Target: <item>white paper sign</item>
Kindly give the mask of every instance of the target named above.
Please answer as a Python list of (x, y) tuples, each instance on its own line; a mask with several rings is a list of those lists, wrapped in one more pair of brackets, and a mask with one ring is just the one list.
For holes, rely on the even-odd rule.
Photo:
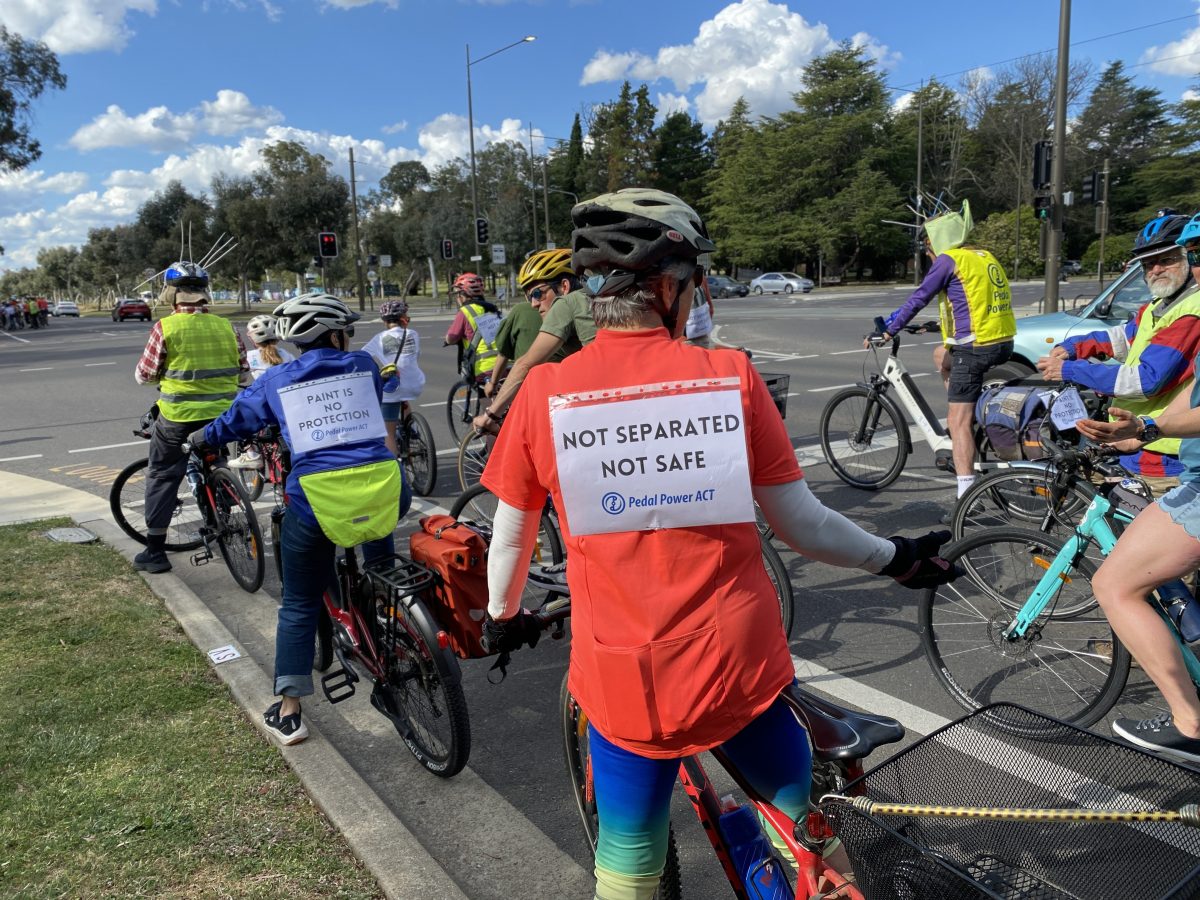
[(478, 331), (483, 341), (493, 345), (501, 325), (501, 320), (499, 316), (494, 313), (486, 313), (477, 317), (474, 324), (476, 331)]
[(1070, 386), (1063, 390), (1054, 401), (1050, 409), (1051, 422), (1059, 429), (1074, 429), (1076, 420), (1088, 418), (1089, 415), (1083, 402), (1082, 398), (1074, 386)]
[(738, 378), (725, 378), (663, 385), (646, 385), (593, 394), (551, 397), (550, 406), (559, 480), (570, 532), (579, 535), (754, 522), (744, 419)]
[(339, 445), (373, 439), (383, 440), (386, 433), (381, 409), (371, 373), (359, 372), (310, 381), (280, 389), (279, 395), (293, 451), (301, 453)]
[(208, 651), (208, 655), (214, 664), (219, 664), (241, 658), (241, 654), (234, 645), (228, 645)]

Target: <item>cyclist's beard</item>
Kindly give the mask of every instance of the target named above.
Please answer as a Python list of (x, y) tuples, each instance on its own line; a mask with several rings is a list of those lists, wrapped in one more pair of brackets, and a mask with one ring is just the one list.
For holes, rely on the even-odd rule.
[(1156, 275), (1147, 281), (1147, 285), (1152, 296), (1156, 299), (1161, 299), (1169, 297), (1176, 293), (1186, 282), (1188, 275), (1187, 267), (1181, 267), (1177, 270), (1173, 269), (1160, 275)]

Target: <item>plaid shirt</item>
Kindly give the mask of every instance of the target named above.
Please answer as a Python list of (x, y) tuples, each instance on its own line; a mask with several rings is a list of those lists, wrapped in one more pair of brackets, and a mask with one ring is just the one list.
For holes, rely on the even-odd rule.
[[(137, 384), (155, 383), (159, 382), (166, 367), (167, 353), (161, 322), (161, 320), (155, 322), (143, 353), (135, 369), (134, 376)], [(242, 373), (247, 375), (250, 371), (242, 338), (238, 330), (233, 328), (238, 347), (239, 366)], [(202, 306), (182, 306), (176, 311), (188, 314), (207, 314), (207, 309)]]

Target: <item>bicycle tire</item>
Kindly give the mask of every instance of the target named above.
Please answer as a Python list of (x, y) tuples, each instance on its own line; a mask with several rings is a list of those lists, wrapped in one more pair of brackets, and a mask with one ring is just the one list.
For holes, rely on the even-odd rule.
[(1041, 525), (1048, 514), (1052, 517), (1050, 533), (1071, 533), (1095, 495), (1095, 489), (1082, 477), (1071, 485), (1057, 509), (1051, 510), (1047, 479), (1053, 477), (1047, 467), (1024, 466), (1019, 468), (1001, 469), (981, 475), (957, 501), (951, 516), (950, 526), (954, 540), (958, 540), (975, 530), (1000, 527), (1017, 527), (1041, 530)]
[(272, 552), (275, 560), (275, 568), (282, 592), (283, 578), (283, 568), (281, 548), (281, 519), (279, 519), (273, 514), (271, 517), (271, 527), (270, 525)]
[[(475, 522), (486, 527), (490, 531), (499, 499), (482, 484), (477, 484), (460, 494), (451, 506), (449, 514), (452, 518)], [(539, 520), (539, 529), (532, 562), (541, 565), (554, 565), (562, 562), (565, 557), (565, 550), (559, 529), (550, 513), (544, 510)]]
[[(974, 553), (976, 574), (962, 577), (951, 584), (925, 591), (919, 603), (918, 622), (923, 648), (936, 678), (955, 702), (969, 712), (993, 702), (1013, 701), (1082, 727), (1095, 723), (1113, 708), (1129, 676), (1130, 656), (1099, 609), (1066, 617), (1047, 609), (1020, 642), (1008, 642), (1001, 633), (1017, 614), (1013, 603), (1000, 602), (1002, 597), (1028, 597), (1065, 542), (1039, 532), (1014, 528), (997, 528), (971, 535), (943, 549), (942, 556), (953, 564)], [(1085, 557), (1064, 579), (1060, 594), (1067, 588), (1090, 595), (1096, 565)]]
[[(255, 501), (259, 499), (264, 489), (266, 481), (263, 469), (254, 469), (238, 468), (236, 471), (250, 501)], [(248, 443), (238, 442), (236, 449), (240, 452), (252, 445)], [(260, 451), (263, 465), (269, 465), (269, 461), (265, 452)]]
[[(410, 620), (400, 624), (396, 632), (396, 643), (389, 647), (380, 639), (380, 654), (385, 657), (387, 677), (382, 684), (397, 715), (393, 722), (408, 749), (426, 770), (439, 777), (448, 778), (458, 774), (466, 764), (470, 752), (471, 738), (467, 703), (460, 679), (450, 677), (442, 657), (444, 652), (419, 624), (418, 617), (432, 623), (434, 619), (419, 597), (413, 597), (408, 611), (402, 605), (391, 614), (399, 613)], [(435, 734), (435, 723), (444, 719), (444, 735)]]
[(402, 462), (415, 494), (427, 497), (433, 493), (437, 480), (437, 460), (433, 434), (428, 421), (419, 413), (412, 411), (407, 419), (400, 423), (400, 427), (409, 429), (403, 443), (404, 450)]
[[(148, 467), (148, 459), (144, 458), (130, 463), (118, 474), (111, 487), (109, 495), (110, 509), (115, 521), (126, 535), (141, 544), (146, 545), (146, 534), (144, 528), (144, 489), (142, 471)], [(185, 479), (178, 488), (176, 505), (168, 530), (165, 550), (175, 552), (193, 550), (203, 546), (200, 530), (203, 525), (203, 516)], [(143, 528), (138, 528), (134, 523), (140, 519)]]
[[(879, 490), (893, 483), (903, 470), (908, 455), (906, 422), (891, 400), (881, 395), (873, 395), (863, 387), (853, 387), (836, 394), (823, 409), (819, 423), (819, 438), (824, 457), (838, 477), (848, 485), (865, 490)], [(869, 443), (851, 439), (863, 422), (875, 423)], [(879, 453), (868, 462), (853, 462), (855, 457), (862, 461), (871, 453)], [(877, 440), (880, 445), (877, 451), (871, 448)], [(894, 436), (895, 447), (887, 446)]]
[(472, 430), (460, 441), (457, 458), (457, 472), (461, 490), (465, 491), (479, 484), (491, 445), (495, 438)]
[[(599, 830), (599, 820), (593, 791), (590, 781), (590, 764), (588, 760), (588, 738), (587, 717), (568, 690), (568, 677), (564, 674), (560, 690), (560, 705), (564, 743), (564, 753), (576, 805), (590, 851), (594, 857)], [(672, 824), (668, 833), (667, 855), (661, 880), (655, 896), (656, 900), (680, 900), (682, 896), (682, 883), (677, 843)]]
[(786, 637), (790, 640), (794, 622), (793, 590), (787, 568), (782, 558), (769, 539), (760, 535), (764, 565), (775, 589), (780, 604), (782, 625)]
[(323, 672), (329, 669), (334, 659), (333, 646), (332, 620), (323, 602), (319, 609), (313, 667), (315, 671)]
[(224, 468), (215, 468), (208, 474), (208, 485), (211, 492), (216, 541), (222, 556), (235, 582), (248, 593), (255, 593), (262, 585), (265, 574), (264, 544), (256, 513), (240, 481)]
[(447, 423), (455, 445), (459, 443), (471, 427), (471, 420), (481, 412), (482, 389), (476, 384), (460, 378), (450, 389), (447, 400)]

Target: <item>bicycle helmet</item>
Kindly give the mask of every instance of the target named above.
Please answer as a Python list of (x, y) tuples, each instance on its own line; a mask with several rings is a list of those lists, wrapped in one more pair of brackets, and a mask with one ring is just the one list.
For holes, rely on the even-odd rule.
[(296, 344), (312, 343), (327, 332), (345, 330), (361, 317), (351, 311), (343, 302), (332, 296), (318, 291), (300, 295), (277, 306), (272, 313), (277, 319), (276, 327), (280, 338)]
[(1188, 220), (1176, 242), (1177, 245), (1184, 246), (1193, 241), (1200, 240), (1200, 213), (1197, 213)]
[(188, 289), (204, 289), (208, 287), (209, 279), (207, 271), (195, 263), (178, 261), (169, 265), (163, 274), (165, 285)]
[(469, 272), (462, 274), (455, 279), (453, 287), (457, 291), (461, 291), (469, 297), (476, 298), (484, 297), (484, 283), (482, 278), (478, 274)]
[(249, 320), (246, 328), (247, 332), (255, 344), (261, 344), (265, 342), (278, 340), (277, 321), (275, 317), (271, 315), (262, 314), (254, 317)]
[(597, 284), (588, 283), (593, 296), (611, 296), (623, 291), (636, 282), (638, 273), (659, 269), (665, 260), (695, 260), (699, 255), (715, 250), (715, 244), (709, 239), (703, 222), (694, 209), (674, 195), (654, 189), (628, 188), (580, 203), (572, 209), (572, 220), (575, 227), (572, 236), (573, 263), (576, 271), (598, 270), (607, 276)]
[(408, 314), (409, 308), (407, 302), (403, 300), (394, 300), (382, 303), (379, 307), (379, 314), (382, 319), (397, 319)]
[(1146, 224), (1135, 239), (1131, 261), (1140, 261), (1174, 248), (1189, 221), (1187, 216), (1165, 211), (1163, 215), (1157, 217)]
[(575, 275), (572, 264), (572, 252), (569, 247), (535, 252), (526, 259), (519, 272), (517, 279), (518, 286), (523, 290), (537, 282), (554, 280)]

